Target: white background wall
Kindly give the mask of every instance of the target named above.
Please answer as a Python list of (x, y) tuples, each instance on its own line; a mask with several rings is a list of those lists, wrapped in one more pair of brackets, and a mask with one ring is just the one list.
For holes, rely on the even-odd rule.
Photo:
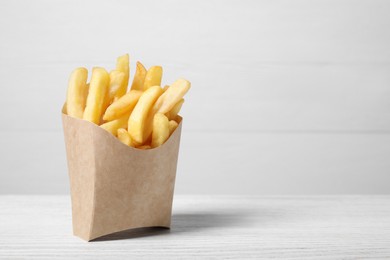
[(162, 1), (75, 1), (55, 0), (21, 1), (1, 0), (0, 5), (0, 154), (0, 193), (69, 193), (65, 151), (61, 127), (60, 109), (64, 101), (69, 73), (77, 66), (104, 66), (109, 69), (114, 68), (116, 56), (130, 52), (133, 72), (136, 59), (148, 66), (160, 64), (164, 67), (163, 83), (169, 83), (179, 77), (186, 77), (193, 83), (182, 112), (184, 122), (176, 189), (177, 193), (246, 193), (255, 194), (390, 193), (390, 1), (366, 0), (225, 1), (221, 0), (203, 1), (176, 0)]

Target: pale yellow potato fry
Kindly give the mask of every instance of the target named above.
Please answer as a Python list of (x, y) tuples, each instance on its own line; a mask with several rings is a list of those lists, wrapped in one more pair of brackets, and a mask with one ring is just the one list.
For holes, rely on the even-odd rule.
[(189, 90), (191, 86), (190, 82), (184, 79), (178, 79), (162, 94), (156, 102), (153, 107), (153, 111), (157, 113), (162, 113), (164, 114), (171, 110), (175, 105), (175, 104), (179, 102), (188, 91)]
[(169, 87), (169, 85), (165, 85), (163, 88), (163, 92), (165, 92)]
[(151, 149), (151, 146), (149, 145), (143, 145), (135, 148), (143, 150)]
[(163, 144), (168, 138), (170, 133), (169, 128), (169, 121), (167, 117), (164, 114), (160, 113), (156, 113), (153, 120), (153, 125), (152, 138), (151, 147), (154, 148), (159, 146)]
[(129, 118), (128, 125), (128, 130), (133, 140), (140, 144), (142, 144), (148, 139), (144, 137), (144, 132), (145, 124), (148, 115), (153, 105), (158, 98), (162, 93), (161, 87), (157, 86), (153, 86), (143, 92), (131, 114)]
[(117, 135), (119, 140), (126, 145), (133, 147), (135, 147), (135, 145), (130, 136), (127, 130), (123, 128), (121, 128), (117, 130)]
[[(158, 99), (153, 106), (152, 110), (149, 113), (148, 118), (145, 124), (144, 137), (145, 139), (149, 138), (152, 132), (153, 124), (153, 118), (156, 113), (162, 113), (164, 114), (173, 109), (173, 108), (182, 98), (188, 91), (190, 87), (190, 82), (184, 79), (179, 79), (172, 84)], [(170, 118), (175, 120), (175, 117)], [(180, 110), (181, 106), (179, 109)]]
[(117, 70), (113, 70), (109, 73), (110, 81), (108, 89), (108, 93), (105, 99), (105, 103), (103, 107), (103, 115), (106, 110), (108, 106), (112, 103), (118, 90), (121, 86), (124, 79), (125, 74), (122, 72)]
[(172, 109), (165, 114), (168, 118), (170, 120), (174, 120), (180, 111), (181, 108), (185, 100), (183, 98), (178, 102), (176, 103)]
[(178, 126), (178, 123), (174, 120), (170, 120), (169, 123), (169, 135), (171, 135), (175, 130)]
[(99, 126), (101, 127), (115, 136), (117, 136), (117, 133), (118, 129), (122, 128), (126, 128), (130, 114), (127, 114), (120, 118), (112, 121), (107, 122)]
[(147, 116), (145, 123), (144, 132), (143, 137), (144, 135), (144, 140), (152, 139), (151, 138), (151, 136), (153, 128), (153, 124), (154, 116), (156, 113), (152, 108), (151, 110)]
[(115, 99), (118, 99), (125, 94), (126, 94), (128, 85), (129, 77), (129, 55), (127, 54), (124, 55), (117, 58), (116, 69), (117, 70), (122, 72), (125, 74), (124, 79), (120, 87), (116, 92), (115, 97)]
[(120, 118), (122, 116), (126, 114), (129, 114), (134, 108), (143, 92), (142, 91), (134, 90), (130, 90), (130, 91), (113, 103), (107, 108), (105, 113), (103, 117), (104, 120), (109, 121)]
[(109, 75), (105, 69), (97, 67), (95, 67), (92, 71), (91, 81), (85, 109), (83, 119), (87, 120), (96, 124), (100, 124), (100, 119), (102, 115), (104, 106), (106, 101), (105, 100), (108, 92), (109, 80)]
[(86, 103), (88, 92), (88, 87), (86, 82), (88, 75), (88, 69), (80, 67), (74, 70), (71, 74), (68, 85), (66, 105), (66, 110), (68, 115), (73, 117), (82, 119)]
[(124, 72), (117, 70), (112, 70), (109, 75), (110, 77), (110, 82), (108, 98), (109, 101), (112, 102), (116, 94), (121, 87), (125, 79), (125, 75), (126, 76)]
[(146, 68), (145, 68), (141, 62), (137, 61), (136, 66), (136, 71), (133, 80), (131, 88), (131, 90), (138, 90), (143, 91), (144, 89), (144, 83), (147, 72)]
[(163, 71), (161, 66), (152, 66), (147, 72), (145, 78), (144, 85), (143, 89), (146, 90), (151, 87), (154, 86), (159, 86), (161, 85), (162, 75)]

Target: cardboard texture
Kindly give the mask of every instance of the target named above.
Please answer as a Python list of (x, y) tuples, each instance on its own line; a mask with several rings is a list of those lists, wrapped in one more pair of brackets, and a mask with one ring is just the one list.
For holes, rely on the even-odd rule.
[(136, 149), (123, 144), (115, 137), (95, 124), (68, 116), (63, 111), (62, 117), (66, 148), (71, 191), (73, 234), (87, 241), (92, 240), (101, 236), (124, 230), (133, 228), (157, 226), (170, 228), (173, 195), (180, 140), (182, 121), (166, 142), (161, 146), (153, 149), (145, 150)]

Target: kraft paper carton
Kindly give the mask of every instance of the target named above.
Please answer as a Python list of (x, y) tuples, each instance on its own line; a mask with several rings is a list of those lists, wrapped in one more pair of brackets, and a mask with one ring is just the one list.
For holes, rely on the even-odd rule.
[(68, 116), (63, 111), (62, 117), (66, 148), (71, 191), (73, 234), (87, 241), (92, 240), (101, 236), (132, 228), (159, 226), (169, 228), (171, 223), (171, 214), (182, 122), (166, 142), (161, 146), (153, 149), (145, 150), (136, 149), (123, 144), (114, 136), (95, 124)]

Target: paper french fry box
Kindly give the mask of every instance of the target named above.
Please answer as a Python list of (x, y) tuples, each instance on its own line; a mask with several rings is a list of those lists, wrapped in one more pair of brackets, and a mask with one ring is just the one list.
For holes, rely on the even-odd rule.
[(63, 110), (62, 117), (67, 156), (71, 195), (73, 234), (87, 241), (112, 233), (133, 228), (146, 227), (170, 227), (173, 196), (182, 122), (165, 143), (159, 147), (153, 149), (143, 150), (127, 146), (122, 143), (110, 133), (98, 126), (88, 121), (74, 118), (66, 115)]

